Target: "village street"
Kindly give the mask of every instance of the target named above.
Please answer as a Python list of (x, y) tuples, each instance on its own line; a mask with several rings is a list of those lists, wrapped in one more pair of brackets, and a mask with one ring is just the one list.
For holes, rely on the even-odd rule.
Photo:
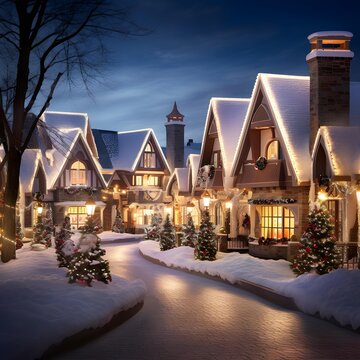
[(137, 242), (105, 245), (112, 272), (129, 280), (140, 278), (145, 282), (148, 290), (143, 308), (134, 317), (110, 332), (82, 347), (66, 353), (59, 354), (53, 359), (213, 359), (358, 359), (359, 334), (350, 331), (301, 313), (283, 309), (247, 292), (224, 283), (156, 265), (144, 259), (139, 253)]

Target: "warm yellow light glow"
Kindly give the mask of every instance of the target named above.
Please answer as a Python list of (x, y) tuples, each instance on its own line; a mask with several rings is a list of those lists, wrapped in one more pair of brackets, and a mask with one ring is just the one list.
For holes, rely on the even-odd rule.
[(228, 202), (227, 201), (225, 205), (226, 209), (231, 210), (232, 206), (232, 203), (233, 202), (229, 201)]
[(85, 203), (86, 211), (88, 216), (90, 216), (94, 215), (96, 206), (96, 204), (92, 197), (89, 197)]
[(43, 206), (41, 202), (38, 202), (37, 207), (37, 211), (38, 215), (41, 215), (43, 211)]
[(205, 190), (203, 194), (201, 196), (203, 200), (203, 204), (205, 207), (209, 207), (210, 203), (211, 196), (209, 192), (207, 191), (209, 190)]
[(328, 195), (326, 191), (322, 188), (321, 188), (318, 193), (318, 199), (322, 202), (327, 200), (328, 199)]
[(171, 206), (166, 206), (165, 209), (165, 213), (171, 215), (171, 210), (172, 210)]
[(188, 213), (192, 214), (194, 208), (194, 204), (193, 203), (189, 201), (186, 206), (187, 212)]

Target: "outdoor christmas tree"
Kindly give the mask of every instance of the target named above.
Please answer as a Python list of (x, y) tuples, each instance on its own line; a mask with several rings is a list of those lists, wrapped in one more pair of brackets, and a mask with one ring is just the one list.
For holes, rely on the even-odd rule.
[(16, 229), (16, 250), (17, 250), (23, 247), (23, 243), (22, 241), (24, 237), (24, 235), (22, 231), (20, 220), (20, 218), (21, 217), (17, 216)]
[(43, 221), (44, 230), (43, 231), (43, 238), (46, 242), (47, 247), (51, 247), (51, 242), (54, 229), (52, 211), (51, 206), (49, 206), (46, 212), (46, 215)]
[(123, 223), (120, 211), (117, 208), (116, 211), (116, 215), (114, 223), (112, 227), (112, 232), (119, 233), (124, 233), (125, 229), (124, 228), (124, 223)]
[(193, 221), (192, 217), (190, 213), (188, 213), (187, 218), (187, 222), (183, 227), (183, 233), (184, 233), (181, 245), (184, 246), (189, 246), (194, 248), (197, 240), (197, 235)]
[(160, 241), (159, 239), (160, 250), (163, 251), (171, 249), (175, 247), (176, 246), (175, 229), (173, 225), (170, 220), (170, 216), (171, 215), (167, 214), (165, 221), (160, 232)]
[(56, 233), (55, 238), (55, 245), (57, 257), (57, 259), (59, 263), (59, 267), (65, 267), (67, 266), (70, 259), (71, 253), (71, 251), (69, 251), (69, 248), (74, 248), (75, 244), (69, 244), (65, 245), (70, 238), (73, 233), (71, 230), (70, 218), (66, 215), (62, 226), (62, 227), (59, 232)]
[(202, 215), (200, 227), (200, 232), (199, 230), (197, 241), (195, 245), (194, 253), (195, 259), (204, 260), (209, 260), (211, 261), (216, 259), (217, 246), (213, 224), (210, 221), (210, 216), (208, 210), (205, 210)]
[(159, 241), (160, 237), (161, 225), (162, 221), (162, 217), (160, 213), (153, 213), (151, 219), (151, 224), (150, 226), (145, 228), (145, 234), (146, 232), (145, 239)]
[(82, 231), (82, 235), (79, 241), (78, 249), (71, 258), (68, 265), (68, 272), (69, 282), (72, 283), (77, 282), (84, 283), (91, 287), (91, 281), (95, 280), (103, 282), (107, 284), (111, 279), (109, 266), (109, 262), (101, 257), (105, 255), (106, 251), (100, 248), (100, 239), (97, 234), (101, 228), (96, 223), (91, 217), (89, 217)]
[(335, 245), (336, 240), (333, 235), (333, 219), (325, 207), (321, 207), (315, 206), (313, 210), (311, 210), (308, 216), (308, 225), (306, 230), (302, 236), (297, 254), (292, 263), (291, 267), (295, 274), (299, 275), (314, 270), (319, 274), (325, 274), (339, 267), (340, 261), (340, 256)]
[(33, 239), (31, 243), (32, 250), (33, 249), (43, 249), (47, 248), (47, 239), (44, 238), (44, 226), (43, 221), (41, 216), (37, 216), (37, 221), (33, 228)]

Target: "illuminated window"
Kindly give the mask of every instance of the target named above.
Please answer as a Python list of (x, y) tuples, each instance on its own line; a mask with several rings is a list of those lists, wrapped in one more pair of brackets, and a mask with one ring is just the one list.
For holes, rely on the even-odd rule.
[(85, 165), (81, 162), (80, 161), (76, 161), (71, 165), (70, 174), (70, 181), (71, 185), (86, 185), (86, 169)]
[(148, 175), (147, 180), (147, 185), (150, 186), (158, 186), (159, 184), (159, 177), (157, 176), (152, 175)]
[(157, 166), (156, 154), (154, 150), (154, 149), (150, 143), (148, 143), (145, 148), (143, 156), (141, 163), (141, 167), (146, 168), (156, 168)]
[(143, 184), (143, 177), (140, 175), (134, 175), (132, 179), (132, 185), (135, 186), (142, 186)]
[(276, 140), (274, 140), (268, 145), (266, 157), (269, 160), (275, 160), (279, 159), (279, 142)]
[(77, 228), (81, 226), (85, 225), (85, 224), (87, 217), (86, 207), (85, 206), (81, 206), (79, 207), (69, 207), (67, 213), (67, 214), (70, 218), (70, 222), (72, 226), (73, 227)]
[(289, 238), (294, 235), (295, 221), (293, 213), (285, 207), (277, 206), (261, 206), (261, 236), (265, 238), (273, 238), (278, 239), (285, 238)]
[(213, 164), (215, 168), (221, 168), (222, 166), (221, 159), (221, 155), (220, 151), (214, 151), (213, 154)]

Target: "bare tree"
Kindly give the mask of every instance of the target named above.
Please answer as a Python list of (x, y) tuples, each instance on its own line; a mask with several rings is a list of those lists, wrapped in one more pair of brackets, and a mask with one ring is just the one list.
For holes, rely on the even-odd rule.
[[(72, 81), (74, 74), (80, 75), (86, 87), (103, 61), (106, 48), (105, 38), (109, 36), (142, 35), (146, 33), (128, 19), (129, 10), (120, 6), (120, 1), (94, 0), (0, 0), (0, 43), (1, 47), (0, 58), (0, 138), (4, 151), (4, 155), (0, 164), (0, 171), (4, 171), (6, 181), (4, 193), (4, 232), (1, 258), (4, 263), (15, 258), (16, 203), (19, 190), (19, 178), (22, 155), (27, 147), (39, 120), (51, 101), (55, 90), (61, 80)], [(30, 127), (24, 126), (30, 112), (35, 114)]]

